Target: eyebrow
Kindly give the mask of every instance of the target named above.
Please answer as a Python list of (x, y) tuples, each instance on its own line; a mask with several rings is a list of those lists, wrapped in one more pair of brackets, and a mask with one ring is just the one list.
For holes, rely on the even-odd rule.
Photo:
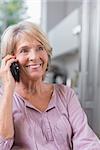
[(31, 47), (28, 46), (23, 46), (17, 49), (18, 50), (22, 50), (20, 49), (26, 48), (26, 49)]
[(25, 48), (29, 48), (29, 46), (23, 46), (18, 49)]

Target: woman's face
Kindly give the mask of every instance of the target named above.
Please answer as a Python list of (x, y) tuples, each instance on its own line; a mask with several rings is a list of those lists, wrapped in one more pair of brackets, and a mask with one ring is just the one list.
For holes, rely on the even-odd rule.
[(42, 44), (36, 40), (31, 38), (26, 38), (28, 37), (24, 38), (23, 38), (17, 43), (15, 55), (17, 59), (22, 67), (22, 71), (24, 74), (25, 75), (29, 78), (33, 80), (36, 79), (42, 79), (42, 78), (45, 73), (47, 67), (48, 61), (48, 55)]

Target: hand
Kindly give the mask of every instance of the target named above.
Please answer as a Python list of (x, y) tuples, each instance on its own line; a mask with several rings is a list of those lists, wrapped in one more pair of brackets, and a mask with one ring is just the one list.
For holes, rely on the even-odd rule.
[(11, 73), (10, 68), (11, 64), (16, 61), (17, 61), (15, 57), (16, 56), (8, 55), (6, 56), (2, 59), (0, 71), (0, 79), (2, 82), (2, 83), (4, 86), (5, 87), (9, 85), (11, 89), (12, 87), (12, 90), (15, 86), (15, 81)]

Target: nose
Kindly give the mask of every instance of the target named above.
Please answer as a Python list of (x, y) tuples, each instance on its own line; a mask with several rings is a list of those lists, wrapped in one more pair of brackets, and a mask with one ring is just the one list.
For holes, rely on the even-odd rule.
[(29, 53), (29, 59), (30, 61), (35, 60), (38, 56), (35, 50), (33, 49), (31, 49)]

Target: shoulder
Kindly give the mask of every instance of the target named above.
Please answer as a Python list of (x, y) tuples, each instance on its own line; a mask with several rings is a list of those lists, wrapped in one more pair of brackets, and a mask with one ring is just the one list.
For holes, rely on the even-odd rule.
[(19, 109), (21, 108), (21, 110), (24, 106), (26, 101), (23, 97), (18, 94), (19, 93), (14, 92), (13, 97), (13, 103), (15, 108), (16, 106), (18, 110)]
[(75, 92), (72, 88), (67, 86), (68, 85), (60, 84), (55, 84), (56, 91), (62, 93), (62, 94), (68, 96), (66, 97), (73, 96), (74, 93), (75, 95)]
[(75, 91), (71, 88), (63, 84), (55, 84), (54, 87), (55, 87), (55, 91), (57, 98), (59, 98), (64, 102), (67, 104), (68, 104), (75, 94), (76, 97), (76, 95)]

